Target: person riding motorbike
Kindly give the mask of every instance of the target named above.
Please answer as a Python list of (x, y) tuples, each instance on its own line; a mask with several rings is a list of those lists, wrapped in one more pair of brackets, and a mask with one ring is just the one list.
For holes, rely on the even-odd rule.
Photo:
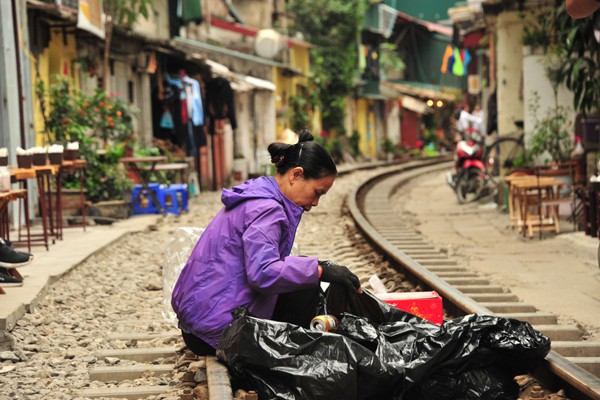
[(459, 157), (459, 152), (471, 157), (479, 152), (484, 146), (485, 138), (481, 131), (477, 127), (481, 126), (483, 122), (481, 117), (472, 114), (468, 112), (468, 108), (461, 108), (457, 110), (455, 117), (456, 119), (456, 128), (462, 138), (457, 142), (455, 156), (455, 170), (452, 172), (448, 172), (447, 177), (448, 183), (454, 190), (456, 187), (457, 179), (465, 157)]

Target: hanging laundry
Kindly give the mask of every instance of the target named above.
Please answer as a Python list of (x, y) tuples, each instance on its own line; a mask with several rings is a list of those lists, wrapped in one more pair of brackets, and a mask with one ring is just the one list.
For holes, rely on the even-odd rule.
[(452, 72), (455, 61), (455, 59), (454, 50), (452, 54), (448, 59), (448, 71), (451, 72)]
[(467, 68), (472, 58), (468, 50), (468, 49), (465, 48), (464, 50), (461, 50), (461, 57), (463, 62), (464, 70), (464, 76), (467, 72)]
[(207, 82), (206, 88), (207, 90), (207, 103), (208, 113), (210, 117), (209, 122), (209, 132), (211, 135), (215, 134), (216, 120), (228, 119), (233, 130), (237, 130), (237, 123), (235, 111), (234, 97), (234, 93), (228, 80), (222, 77), (217, 77)]
[(358, 61), (358, 65), (359, 71), (363, 71), (366, 67), (367, 63), (366, 58), (367, 60), (367, 54), (368, 50), (367, 50), (366, 46), (361, 44), (359, 47), (359, 51), (358, 54), (359, 58)]
[(171, 112), (167, 109), (165, 109), (161, 117), (160, 123), (160, 127), (166, 129), (172, 129), (174, 128), (174, 124)]
[[(183, 78), (186, 85), (186, 95), (189, 99), (188, 110), (191, 116), (194, 126), (204, 125), (204, 111), (201, 92), (200, 85), (198, 81), (188, 76), (186, 76)], [(189, 84), (189, 93), (187, 89)]]
[(449, 45), (448, 44), (445, 50), (442, 62), (441, 71), (441, 72), (445, 74), (448, 70), (448, 66), (449, 60), (453, 55), (453, 51), (451, 46)]
[(461, 76), (465, 75), (464, 68), (458, 48), (454, 48), (454, 62), (452, 68), (452, 73), (457, 76)]

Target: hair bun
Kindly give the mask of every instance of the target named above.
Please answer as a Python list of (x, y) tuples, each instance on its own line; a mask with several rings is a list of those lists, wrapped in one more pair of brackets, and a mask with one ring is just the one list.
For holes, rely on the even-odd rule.
[(282, 166), (285, 160), (284, 156), (282, 155), (278, 155), (274, 157), (271, 160), (274, 165), (278, 168)]

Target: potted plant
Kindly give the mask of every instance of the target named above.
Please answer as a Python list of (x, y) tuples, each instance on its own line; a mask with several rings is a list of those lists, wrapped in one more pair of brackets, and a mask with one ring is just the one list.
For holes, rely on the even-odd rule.
[(398, 55), (396, 47), (393, 43), (382, 43), (380, 46), (380, 70), (382, 74), (382, 80), (389, 79), (399, 80), (403, 78), (403, 71), (405, 70), (406, 66), (403, 60)]
[[(84, 178), (84, 185), (87, 201), (94, 203), (118, 200), (125, 204), (128, 199), (132, 184), (119, 160), (124, 154), (126, 147), (130, 145), (132, 134), (131, 116), (126, 106), (119, 100), (108, 97), (104, 92), (98, 91), (91, 96), (87, 96), (73, 88), (65, 76), (55, 76), (52, 83), (46, 88), (43, 82), (38, 83), (36, 89), (44, 118), (47, 143), (60, 143), (66, 146), (70, 142), (79, 142), (79, 157), (87, 161)], [(64, 188), (79, 189), (79, 180), (73, 176), (63, 178)]]
[(552, 51), (556, 57), (560, 59), (556, 69), (556, 83), (562, 83), (573, 92), (574, 96), (573, 104), (575, 109), (583, 115), (582, 126), (583, 136), (582, 144), (588, 148), (598, 148), (600, 144), (600, 118), (597, 114), (600, 108), (600, 45), (596, 39), (594, 31), (600, 28), (600, 15), (596, 14), (582, 19), (574, 19), (569, 16), (563, 2), (552, 14), (552, 26), (556, 27)]
[(573, 139), (571, 131), (571, 124), (568, 118), (568, 110), (564, 107), (559, 105), (547, 110), (545, 114), (541, 116), (539, 114), (539, 95), (536, 91), (529, 105), (530, 112), (534, 115), (535, 121), (533, 129), (530, 133), (531, 137), (528, 155), (534, 158), (543, 157), (543, 163), (567, 161), (570, 157), (571, 152), (573, 148)]
[(385, 152), (387, 161), (393, 161), (394, 157), (394, 153), (395, 147), (394, 143), (388, 138), (385, 138), (383, 144), (383, 151)]

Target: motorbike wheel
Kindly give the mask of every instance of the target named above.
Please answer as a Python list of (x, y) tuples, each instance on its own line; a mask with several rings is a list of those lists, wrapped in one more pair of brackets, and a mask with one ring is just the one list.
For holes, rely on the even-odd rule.
[(463, 170), (457, 180), (456, 190), (457, 198), (460, 204), (463, 204), (475, 201), (480, 198), (486, 186), (486, 182), (481, 172), (478, 168), (470, 168), (467, 170)]

